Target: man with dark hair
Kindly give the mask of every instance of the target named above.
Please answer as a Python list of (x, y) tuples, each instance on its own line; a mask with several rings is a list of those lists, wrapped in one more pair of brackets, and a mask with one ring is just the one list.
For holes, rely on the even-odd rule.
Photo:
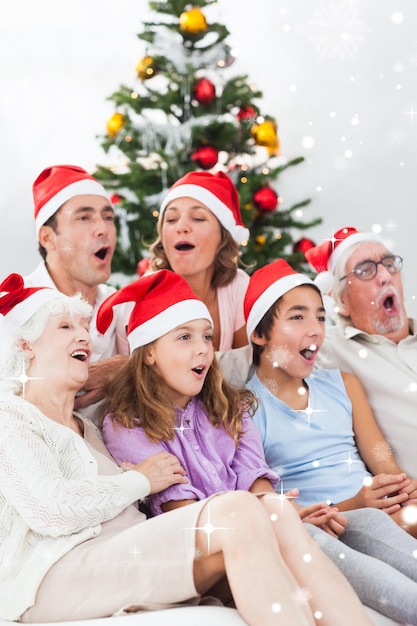
[(126, 334), (126, 326), (131, 306), (122, 306), (116, 311), (112, 324), (105, 336), (98, 334), (95, 324), (95, 314), (101, 302), (113, 292), (114, 288), (105, 284), (111, 274), (111, 262), (116, 244), (116, 234), (114, 210), (103, 186), (83, 169), (72, 165), (56, 165), (44, 169), (33, 184), (35, 221), (40, 253), (43, 259), (39, 266), (25, 278), (25, 286), (52, 286), (67, 295), (79, 293), (95, 308), (90, 328), (93, 344), (93, 352), (89, 378), (83, 393), (76, 399), (76, 408), (84, 410), (88, 407), (88, 416), (93, 417), (95, 405), (102, 397), (102, 386), (118, 366), (124, 363), (129, 352)]

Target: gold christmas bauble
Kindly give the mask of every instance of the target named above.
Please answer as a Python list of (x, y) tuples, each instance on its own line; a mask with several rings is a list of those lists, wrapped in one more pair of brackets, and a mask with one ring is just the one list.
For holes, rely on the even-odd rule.
[(136, 66), (136, 71), (137, 75), (141, 80), (145, 80), (153, 77), (156, 73), (156, 68), (154, 64), (154, 59), (149, 56), (145, 56), (139, 60)]
[(179, 22), (180, 30), (187, 33), (194, 35), (199, 34), (207, 29), (207, 22), (205, 17), (201, 10), (197, 6), (191, 9), (182, 13), (179, 18)]
[(122, 113), (116, 112), (107, 120), (106, 126), (107, 132), (110, 137), (115, 137), (120, 130), (125, 124), (125, 117)]
[(263, 122), (252, 127), (251, 132), (257, 145), (266, 147), (270, 150), (277, 150), (279, 147), (279, 142), (277, 132), (277, 126), (275, 122), (271, 120), (267, 120)]

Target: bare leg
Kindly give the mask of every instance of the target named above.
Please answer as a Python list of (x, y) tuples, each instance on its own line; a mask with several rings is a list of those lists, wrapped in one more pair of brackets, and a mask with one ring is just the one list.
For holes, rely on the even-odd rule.
[(367, 626), (372, 624), (357, 596), (348, 582), (336, 566), (321, 550), (311, 538), (302, 523), (295, 509), (289, 502), (278, 497), (273, 494), (268, 494), (260, 497), (262, 502), (269, 514), (279, 547), (285, 561), (297, 580), (299, 586), (305, 593), (319, 624), (323, 626), (350, 626), (354, 624), (362, 626)]
[[(308, 603), (299, 603), (296, 598), (297, 584), (282, 558), (272, 528), (271, 521), (257, 498), (247, 492), (237, 491), (224, 494), (210, 500), (200, 515), (196, 537), (197, 557), (194, 571), (196, 588), (202, 594), (219, 580), (226, 573), (236, 605), (243, 619), (251, 626), (272, 626), (293, 624), (299, 626), (307, 626), (315, 623)], [(214, 530), (210, 533), (206, 531), (210, 528), (210, 524)]]

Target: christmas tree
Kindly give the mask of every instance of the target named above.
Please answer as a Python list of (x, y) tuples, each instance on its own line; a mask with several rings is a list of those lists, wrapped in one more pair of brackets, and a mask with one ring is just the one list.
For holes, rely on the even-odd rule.
[(191, 170), (224, 171), (232, 178), (240, 194), (242, 218), (252, 235), (242, 248), (241, 260), (248, 272), (282, 256), (297, 270), (306, 270), (304, 251), (315, 243), (305, 237), (294, 242), (293, 230), (303, 231), (320, 223), (320, 219), (303, 222), (301, 209), (310, 204), (308, 199), (286, 207), (276, 188), (277, 179), (286, 169), (302, 162), (302, 157), (289, 160), (281, 155), (276, 121), (273, 116), (262, 114), (258, 103), (263, 94), (250, 83), (247, 75), (232, 76), (230, 69), (235, 59), (227, 40), (230, 34), (227, 28), (209, 17), (216, 4), (208, 0), (194, 0), (192, 6), (185, 0), (167, 0), (163, 2), (149, 2), (150, 9), (157, 14), (154, 22), (145, 22), (138, 37), (146, 42), (144, 56), (137, 61), (134, 86), (122, 86), (108, 98), (114, 103), (115, 112), (107, 121), (107, 134), (99, 139), (110, 158), (111, 166), (99, 165), (95, 174), (112, 194), (118, 220), (118, 244), (113, 263), (114, 271), (129, 275), (135, 274), (140, 260), (148, 256), (149, 245), (156, 237), (156, 225), (160, 203), (167, 189), (180, 177)]

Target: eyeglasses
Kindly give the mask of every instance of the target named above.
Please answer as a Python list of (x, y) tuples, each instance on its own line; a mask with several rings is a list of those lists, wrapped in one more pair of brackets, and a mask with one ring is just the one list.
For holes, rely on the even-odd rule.
[(361, 280), (370, 280), (376, 276), (378, 268), (378, 265), (382, 265), (390, 274), (395, 274), (401, 271), (403, 263), (403, 258), (396, 255), (387, 255), (377, 262), (372, 260), (367, 260), (360, 263), (352, 270), (340, 279), (340, 281), (346, 279), (350, 274), (354, 274)]

